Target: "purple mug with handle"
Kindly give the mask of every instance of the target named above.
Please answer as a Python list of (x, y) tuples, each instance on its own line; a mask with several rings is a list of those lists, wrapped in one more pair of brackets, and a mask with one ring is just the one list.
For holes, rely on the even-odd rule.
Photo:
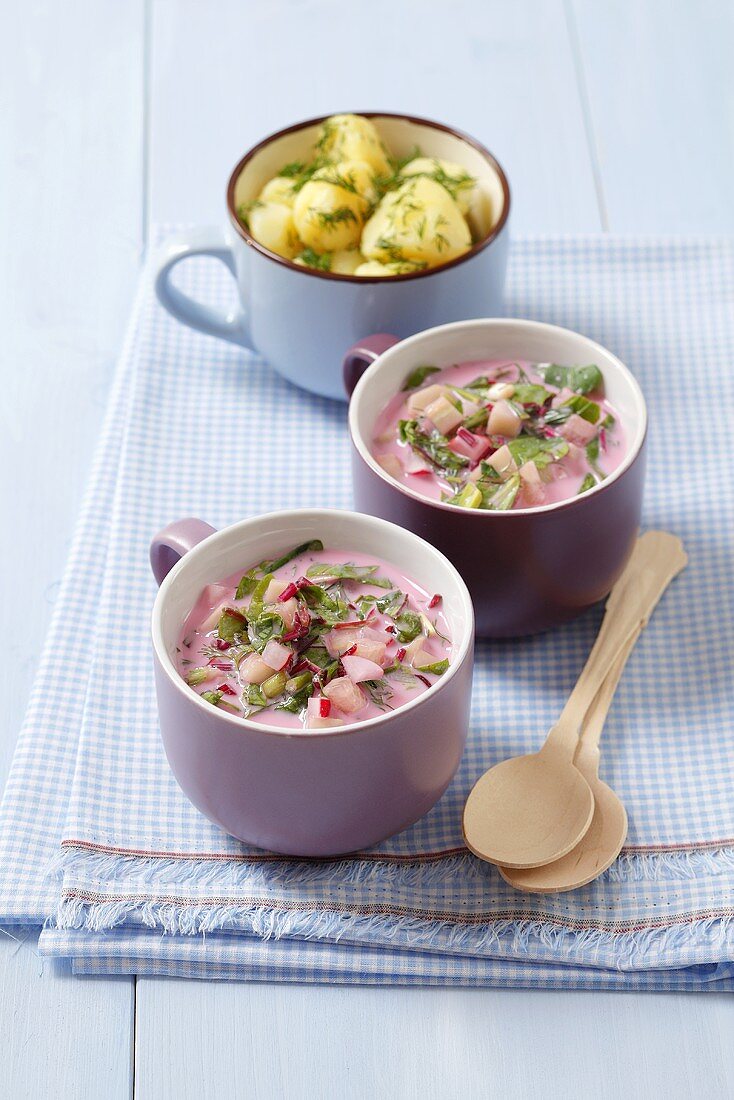
[[(473, 658), (473, 610), (466, 586), (452, 565), (440, 553), (412, 533), (379, 519), (338, 510), (298, 510), (261, 515), (216, 532), (207, 523), (189, 518), (170, 525), (154, 537), (150, 562), (160, 587), (151, 618), (156, 688), (162, 738), (168, 760), (181, 789), (210, 820), (246, 843), (280, 853), (301, 856), (329, 856), (369, 847), (412, 824), (436, 803), (458, 769), (468, 730)], [(440, 592), (453, 643), (450, 669), (423, 694), (393, 711), (365, 721), (323, 730), (279, 729), (238, 717), (210, 705), (187, 685), (175, 667), (173, 656), (182, 624), (204, 586), (313, 538), (320, 538), (328, 549), (357, 550), (382, 558), (432, 592)]]
[[(631, 553), (640, 525), (644, 482), (647, 414), (644, 398), (634, 376), (611, 352), (584, 336), (556, 326), (525, 320), (484, 319), (439, 326), (401, 341), (384, 333), (362, 340), (348, 351), (343, 362), (343, 382), (351, 396), (349, 414), (355, 506), (362, 512), (399, 523), (431, 543), (452, 561), (468, 585), (475, 607), (477, 635), (481, 637), (513, 637), (539, 632), (575, 617), (608, 594)], [(428, 364), (443, 368), (460, 362), (494, 358), (573, 365), (594, 363), (603, 371), (607, 397), (618, 411), (626, 437), (627, 455), (614, 473), (584, 495), (535, 508), (494, 511), (463, 508), (430, 499), (390, 477), (377, 462), (371, 450), (376, 419), (415, 367)]]

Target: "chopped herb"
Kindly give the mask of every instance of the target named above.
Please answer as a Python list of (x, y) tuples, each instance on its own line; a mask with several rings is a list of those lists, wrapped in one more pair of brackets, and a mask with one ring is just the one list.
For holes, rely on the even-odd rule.
[(219, 638), (231, 643), (246, 630), (247, 623), (246, 616), (235, 610), (227, 607), (222, 613), (218, 622), (217, 631)]
[(603, 388), (603, 375), (597, 366), (593, 365), (574, 367), (566, 367), (555, 364), (551, 364), (544, 368), (537, 368), (547, 383), (559, 389), (568, 388), (579, 394), (586, 394)]
[(415, 389), (422, 385), (426, 378), (439, 371), (438, 367), (428, 365), (424, 365), (416, 368), (407, 376), (402, 387), (403, 392)]
[(297, 258), (303, 262), (306, 266), (316, 270), (327, 271), (331, 270), (332, 257), (330, 253), (319, 254), (309, 246), (301, 252)]
[(253, 620), (258, 618), (263, 610), (264, 602), (264, 596), (273, 578), (272, 574), (269, 570), (257, 583), (252, 592), (251, 600), (248, 609), (248, 619)]
[(397, 636), (401, 642), (409, 642), (422, 633), (422, 622), (419, 614), (409, 610), (405, 610), (395, 619), (395, 623), (397, 630)]
[(187, 683), (191, 686), (195, 686), (209, 679), (211, 675), (211, 669), (207, 668), (194, 668), (188, 672), (185, 678)]
[(399, 425), (400, 439), (409, 443), (412, 448), (441, 470), (458, 471), (469, 465), (469, 460), (462, 455), (456, 453), (449, 448), (447, 439), (440, 432), (435, 431), (429, 435), (420, 429), (416, 420), (400, 420)]
[(258, 584), (260, 579), (253, 571), (249, 571), (242, 576), (238, 585), (235, 596), (235, 600), (241, 600), (254, 591)]
[(448, 669), (449, 665), (448, 659), (443, 659), (425, 666), (416, 666), (418, 671), (424, 673), (428, 673), (440, 676)]
[(216, 707), (218, 707), (223, 696), (221, 691), (205, 691), (200, 694), (200, 698), (204, 699), (207, 702)]
[(334, 578), (359, 581), (363, 583), (385, 588), (392, 588), (392, 582), (388, 579), (377, 576), (378, 566), (358, 566), (350, 563), (340, 564), (319, 563), (308, 567), (306, 576), (313, 579)]
[(269, 561), (264, 561), (260, 563), (259, 569), (266, 573), (273, 573), (287, 564), (296, 557), (302, 554), (314, 551), (323, 551), (323, 542), (318, 539), (312, 539), (293, 548), (279, 558)]
[(578, 491), (577, 495), (581, 495), (594, 487), (597, 483), (596, 479), (593, 474), (589, 473), (584, 478)]

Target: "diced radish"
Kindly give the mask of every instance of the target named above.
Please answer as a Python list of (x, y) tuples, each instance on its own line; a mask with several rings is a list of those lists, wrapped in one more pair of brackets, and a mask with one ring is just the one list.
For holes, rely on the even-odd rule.
[(280, 671), (288, 662), (292, 654), (292, 650), (276, 640), (272, 639), (267, 642), (262, 654), (262, 661), (274, 671)]
[(207, 662), (211, 667), (220, 671), (230, 671), (234, 668), (232, 661), (213, 657)]
[(429, 609), (436, 607), (442, 600), (442, 595), (437, 593), (432, 596), (427, 605)]
[(445, 396), (441, 396), (425, 408), (425, 415), (440, 432), (447, 435), (462, 422), (462, 414)]
[(344, 725), (344, 720), (339, 718), (323, 718), (316, 716), (312, 717), (308, 715), (306, 723), (306, 729), (321, 729), (337, 727)]
[(523, 496), (528, 505), (532, 506), (541, 504), (545, 498), (545, 487), (541, 479), (540, 474), (534, 461), (528, 461), (520, 467), (519, 471)]
[(487, 434), (492, 435), (500, 435), (511, 439), (519, 436), (522, 426), (522, 422), (518, 414), (506, 400), (502, 400), (496, 403), (490, 412), (487, 424)]
[(391, 477), (398, 479), (403, 475), (403, 467), (401, 461), (396, 455), (389, 453), (386, 453), (375, 456), (378, 463)]
[(588, 442), (596, 436), (597, 432), (596, 426), (577, 414), (573, 414), (559, 427), (560, 434), (568, 441), (581, 446), (585, 446)]
[(488, 401), (493, 402), (507, 400), (514, 395), (514, 386), (506, 382), (496, 382), (488, 389)]
[(245, 682), (258, 685), (262, 683), (273, 675), (273, 668), (262, 660), (259, 654), (255, 653), (249, 653), (239, 666), (239, 671), (241, 679)]
[(426, 639), (421, 635), (412, 640), (405, 648), (405, 654), (403, 658), (404, 661), (409, 664), (414, 664), (417, 655), (422, 652), (426, 643)]
[(386, 648), (386, 644), (382, 642), (365, 639), (357, 642), (354, 648), (356, 655), (366, 659), (379, 665), (383, 664), (385, 660)]
[(411, 663), (414, 669), (426, 668), (435, 662), (436, 658), (425, 650), (419, 650), (415, 655)]
[(341, 631), (331, 630), (323, 636), (323, 641), (331, 657), (337, 657), (346, 652), (358, 641), (358, 628)]
[(331, 709), (331, 702), (329, 698), (322, 696), (319, 700), (319, 717), (324, 718), (329, 717)]
[(360, 683), (366, 680), (381, 679), (384, 675), (384, 670), (379, 664), (360, 656), (355, 655), (349, 656), (346, 655), (342, 657), (342, 663), (347, 676), (355, 683)]
[(505, 444), (492, 454), (488, 459), (488, 464), (492, 466), (501, 477), (506, 477), (517, 471), (517, 466), (507, 445)]
[(310, 719), (329, 718), (331, 711), (331, 701), (328, 697), (321, 695), (312, 695), (307, 702), (307, 717)]
[(217, 690), (223, 694), (230, 696), (234, 696), (238, 693), (228, 684), (225, 682), (223, 682), (218, 685)]
[(290, 583), (277, 578), (273, 578), (264, 593), (263, 600), (263, 604), (272, 604), (278, 601), (279, 597), (286, 589)]
[(484, 436), (476, 435), (465, 428), (460, 427), (454, 437), (449, 444), (450, 449), (456, 453), (465, 457), (474, 463), (478, 463), (491, 449), (490, 441)]
[(431, 468), (419, 455), (411, 451), (411, 452), (405, 463), (405, 472), (411, 475), (423, 475), (431, 473)]
[(294, 596), (282, 602), (278, 601), (274, 605), (272, 609), (282, 618), (284, 625), (287, 631), (293, 628), (296, 618), (299, 606), (298, 602)]
[(558, 408), (567, 403), (568, 399), (572, 398), (577, 395), (568, 387), (563, 387), (552, 400), (551, 404), (552, 408)]
[(334, 679), (323, 688), (324, 693), (339, 710), (347, 714), (356, 713), (366, 705), (367, 700), (361, 689), (347, 676), (342, 676)]
[(433, 402), (445, 394), (445, 388), (439, 384), (433, 384), (415, 391), (409, 396), (407, 403), (408, 410), (412, 413), (422, 413)]
[(395, 662), (400, 663), (405, 659), (407, 650), (406, 651), (406, 647), (400, 647), (396, 652), (395, 657)]

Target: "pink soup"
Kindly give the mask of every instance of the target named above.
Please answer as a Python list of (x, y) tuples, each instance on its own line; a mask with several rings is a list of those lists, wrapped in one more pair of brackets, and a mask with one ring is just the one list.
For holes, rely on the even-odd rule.
[(555, 364), (533, 364), (526, 361), (489, 360), (467, 362), (441, 370), (428, 366), (416, 368), (378, 418), (372, 444), (373, 455), (385, 471), (398, 482), (431, 499), (462, 507), (489, 510), (535, 508), (567, 500), (596, 487), (618, 467), (625, 455), (624, 433), (616, 412), (605, 399), (603, 374), (595, 365), (566, 367)]
[(177, 643), (176, 664), (183, 679), (207, 702), (230, 713), (274, 727), (324, 729), (367, 720), (404, 705), (425, 692), (446, 670), (453, 655), (440, 593), (429, 593), (385, 561), (365, 554), (326, 550), (318, 539), (205, 587), (185, 621)]

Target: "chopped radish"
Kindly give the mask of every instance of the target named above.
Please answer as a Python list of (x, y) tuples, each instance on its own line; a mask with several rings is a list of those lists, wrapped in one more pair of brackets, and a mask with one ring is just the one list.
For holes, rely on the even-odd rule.
[(415, 655), (412, 661), (412, 665), (414, 669), (426, 668), (435, 662), (436, 658), (425, 650), (419, 650)]
[(487, 461), (497, 472), (501, 477), (506, 477), (517, 471), (517, 466), (507, 445), (506, 444), (496, 450)]
[(255, 653), (249, 653), (242, 662), (239, 667), (240, 678), (245, 682), (258, 685), (262, 683), (273, 675), (273, 668), (262, 660), (259, 654)]
[(411, 451), (406, 461), (405, 468), (405, 472), (411, 475), (422, 475), (432, 473), (431, 467), (417, 454)]
[(348, 651), (358, 641), (358, 629), (354, 628), (349, 630), (341, 631), (332, 630), (323, 636), (323, 640), (329, 654), (333, 657), (337, 657)]
[(409, 397), (407, 403), (408, 410), (413, 414), (424, 412), (429, 405), (445, 394), (445, 387), (438, 384), (433, 384), (413, 392)]
[(520, 467), (519, 471), (523, 496), (528, 505), (532, 506), (541, 504), (544, 500), (546, 491), (536, 464), (532, 461), (528, 461)]
[(379, 664), (360, 656), (355, 655), (349, 656), (346, 655), (342, 657), (342, 663), (347, 676), (355, 683), (360, 683), (366, 680), (372, 680), (384, 677), (384, 670)]
[(271, 604), (276, 603), (282, 593), (286, 590), (289, 582), (274, 578), (269, 584), (264, 594), (263, 599), (263, 604)]
[(361, 689), (347, 676), (336, 678), (326, 685), (323, 690), (337, 709), (347, 714), (355, 713), (364, 707), (367, 700)]
[(407, 663), (413, 665), (418, 654), (423, 652), (426, 641), (423, 635), (419, 635), (405, 647), (405, 653), (403, 660)]
[(358, 656), (380, 665), (385, 661), (386, 645), (384, 642), (365, 639), (357, 642), (354, 647), (354, 652)]
[(385, 453), (375, 456), (378, 463), (390, 476), (399, 479), (403, 473), (403, 467), (401, 461), (396, 455), (389, 453)]
[[(203, 621), (197, 628), (198, 632), (204, 634), (208, 633), (216, 627), (225, 608), (231, 605), (231, 597), (219, 603)], [(217, 586), (208, 586), (212, 588)]]
[(596, 426), (577, 414), (572, 414), (565, 423), (561, 425), (559, 430), (561, 435), (568, 441), (581, 446), (585, 446), (591, 439), (595, 438), (597, 431)]
[(293, 628), (296, 620), (299, 604), (295, 597), (291, 597), (282, 602), (278, 601), (273, 605), (272, 610), (276, 612), (282, 619), (285, 627), (287, 631)]
[(492, 408), (487, 424), (487, 434), (492, 435), (501, 435), (508, 438), (514, 438), (519, 435), (522, 427), (522, 421), (519, 415), (506, 400), (501, 400)]
[(437, 593), (432, 596), (427, 605), (429, 609), (436, 607), (442, 600), (442, 595)]
[(488, 401), (493, 402), (510, 399), (514, 394), (514, 385), (504, 382), (496, 382), (488, 389)]
[(469, 459), (474, 463), (478, 463), (491, 450), (491, 444), (487, 437), (474, 434), (461, 426), (449, 444), (450, 450)]
[(262, 654), (262, 661), (274, 671), (280, 671), (288, 662), (292, 654), (292, 650), (273, 639), (267, 642)]
[(323, 718), (316, 716), (307, 716), (306, 725), (306, 729), (321, 729), (337, 727), (344, 725), (344, 720), (339, 718)]
[(462, 414), (445, 396), (441, 396), (425, 408), (425, 415), (440, 432), (447, 435), (462, 422)]
[(291, 581), (280, 594), (278, 597), (278, 602), (284, 602), (296, 596), (298, 589), (298, 585)]

